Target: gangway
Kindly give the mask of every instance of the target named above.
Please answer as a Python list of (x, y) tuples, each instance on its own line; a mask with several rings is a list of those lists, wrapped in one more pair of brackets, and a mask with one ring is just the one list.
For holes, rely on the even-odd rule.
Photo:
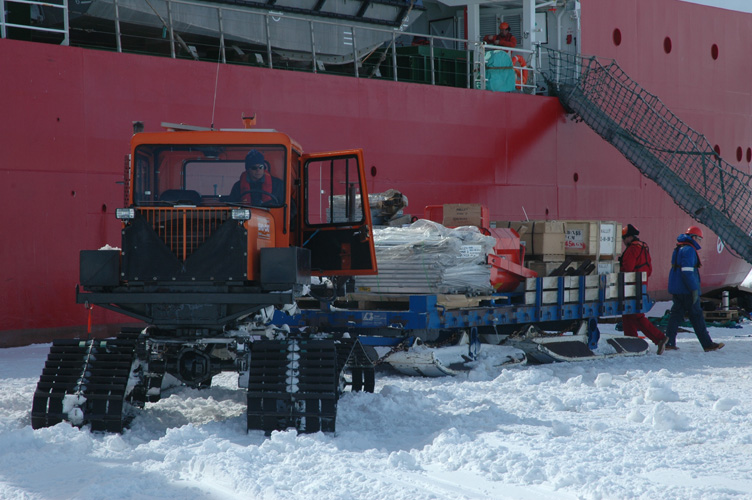
[(748, 262), (752, 263), (752, 177), (724, 161), (703, 135), (692, 129), (675, 115), (654, 95), (648, 92), (626, 74), (615, 61), (547, 49), (549, 65), (542, 73), (551, 93), (557, 96), (567, 112), (582, 120), (603, 138), (615, 147), (646, 176), (668, 193), (676, 203), (693, 218), (715, 232), (727, 246)]

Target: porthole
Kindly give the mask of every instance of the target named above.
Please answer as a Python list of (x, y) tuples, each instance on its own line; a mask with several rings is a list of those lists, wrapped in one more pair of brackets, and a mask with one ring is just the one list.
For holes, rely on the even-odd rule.
[(613, 42), (615, 46), (619, 46), (621, 44), (622, 38), (620, 30), (618, 28), (613, 30)]
[(664, 51), (667, 55), (671, 52), (672, 48), (672, 42), (670, 38), (671, 37), (665, 37), (664, 40), (663, 45)]
[(742, 147), (738, 147), (736, 153), (737, 161), (741, 162), (743, 157), (743, 152)]
[(715, 44), (713, 44), (711, 48), (711, 56), (713, 60), (717, 60), (719, 56), (719, 49), (717, 45)]

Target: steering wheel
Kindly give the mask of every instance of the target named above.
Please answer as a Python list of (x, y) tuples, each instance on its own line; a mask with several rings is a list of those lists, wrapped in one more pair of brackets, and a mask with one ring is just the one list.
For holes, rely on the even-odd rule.
[[(240, 199), (242, 200), (244, 196), (248, 194), (259, 193), (270, 197), (273, 204), (280, 204), (280, 200), (272, 193), (261, 189), (252, 189), (245, 191), (240, 194)], [(261, 204), (267, 204), (269, 201), (262, 201)], [(251, 205), (253, 202), (251, 196)]]

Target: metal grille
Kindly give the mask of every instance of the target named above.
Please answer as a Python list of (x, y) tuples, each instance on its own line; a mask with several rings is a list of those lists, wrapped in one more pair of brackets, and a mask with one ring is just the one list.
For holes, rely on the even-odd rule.
[(223, 208), (138, 208), (139, 212), (148, 222), (161, 239), (180, 261), (184, 261), (226, 221), (231, 217), (231, 209)]
[(705, 137), (689, 127), (670, 111), (656, 96), (649, 93), (627, 75), (614, 61), (570, 54), (547, 49), (550, 64), (543, 74), (551, 92), (557, 95), (565, 109), (575, 115), (616, 148), (647, 177), (664, 189), (683, 210), (696, 220), (710, 228), (733, 250), (748, 262), (752, 262), (752, 198), (751, 176), (737, 169), (723, 160), (713, 149)]

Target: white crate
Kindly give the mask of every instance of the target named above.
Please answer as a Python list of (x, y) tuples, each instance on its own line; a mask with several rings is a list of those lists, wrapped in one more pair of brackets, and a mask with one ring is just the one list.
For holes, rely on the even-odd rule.
[[(581, 276), (564, 276), (565, 282), (565, 288), (572, 288), (579, 287), (580, 281)], [(595, 287), (597, 288), (599, 284), (599, 276), (595, 275), (588, 275), (584, 277), (585, 279), (585, 284), (586, 288)]]
[[(632, 284), (636, 282), (636, 272), (624, 272), (624, 284)], [(608, 285), (615, 285), (618, 283), (618, 279), (619, 273), (608, 274), (607, 281)], [(647, 281), (647, 273), (643, 271), (642, 276), (642, 282)]]
[[(606, 287), (606, 292), (605, 296), (606, 300), (615, 299), (619, 299), (618, 288), (616, 285)], [(637, 297), (637, 289), (636, 285), (624, 285), (624, 298), (632, 298)]]
[[(542, 304), (558, 304), (559, 293), (558, 290), (542, 291), (541, 298)], [(563, 303), (574, 303), (579, 302), (579, 289), (571, 289), (563, 291)], [(593, 289), (585, 289), (585, 302), (595, 302), (598, 298), (598, 288)], [(525, 303), (529, 305), (531, 304), (535, 304), (536, 298), (536, 292), (534, 291), (525, 293)]]
[[(563, 277), (542, 277), (541, 280), (542, 290), (558, 290), (559, 281)], [(533, 291), (537, 289), (538, 278), (527, 278), (526, 281), (526, 291)]]

